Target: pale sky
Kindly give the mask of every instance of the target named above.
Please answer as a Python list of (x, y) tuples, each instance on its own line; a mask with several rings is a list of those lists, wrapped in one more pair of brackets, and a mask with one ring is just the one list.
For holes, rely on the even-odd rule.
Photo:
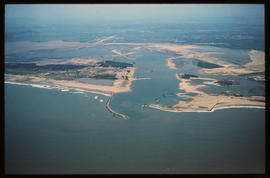
[(64, 4), (54, 4), (50, 5), (42, 4), (41, 5), (35, 4), (33, 5), (6, 5), (5, 12), (6, 18), (12, 18), (16, 17), (23, 18), (30, 18), (42, 20), (58, 19), (67, 20), (75, 20), (87, 22), (87, 21), (110, 20), (158, 20), (162, 21), (182, 19), (190, 20), (205, 19), (212, 19), (225, 18), (223, 17), (234, 19), (253, 20), (254, 22), (258, 21), (263, 21), (264, 15), (264, 4), (128, 4), (94, 4), (82, 5), (70, 4), (72, 5)]

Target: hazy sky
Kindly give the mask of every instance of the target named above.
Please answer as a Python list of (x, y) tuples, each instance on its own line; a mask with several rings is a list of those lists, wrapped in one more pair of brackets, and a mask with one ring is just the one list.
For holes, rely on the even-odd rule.
[(255, 5), (249, 4), (199, 4), (154, 4), (150, 5), (144, 4), (143, 5), (135, 4), (126, 5), (124, 4), (108, 4), (102, 5), (98, 4), (86, 5), (77, 5), (75, 4), (71, 5), (65, 4), (61, 5), (56, 4), (52, 5), (39, 5), (6, 5), (5, 14), (7, 19), (16, 17), (23, 18), (32, 18), (42, 20), (58, 19), (67, 20), (65, 19), (84, 21), (93, 21), (103, 20), (107, 21), (112, 20), (149, 20), (162, 21), (179, 19), (194, 20), (201, 18), (207, 19), (222, 18), (241, 19), (244, 21), (250, 20), (257, 21), (263, 21), (264, 13), (264, 6), (259, 4)]

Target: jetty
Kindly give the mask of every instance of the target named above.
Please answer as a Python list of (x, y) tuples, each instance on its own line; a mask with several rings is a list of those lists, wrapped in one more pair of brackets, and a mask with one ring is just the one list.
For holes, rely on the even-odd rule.
[(117, 116), (121, 118), (126, 119), (128, 118), (128, 116), (117, 112), (110, 108), (110, 104), (113, 94), (111, 94), (111, 95), (107, 101), (106, 106), (107, 109), (112, 113), (113, 113), (114, 116)]
[(212, 111), (214, 108), (218, 103), (216, 103), (207, 111)]

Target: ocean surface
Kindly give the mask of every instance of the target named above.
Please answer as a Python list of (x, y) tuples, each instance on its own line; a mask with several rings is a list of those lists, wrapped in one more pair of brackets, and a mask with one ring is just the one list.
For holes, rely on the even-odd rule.
[[(5, 84), (5, 167), (6, 173), (31, 174), (65, 174), (116, 173), (244, 173), (260, 173), (264, 172), (265, 149), (264, 141), (265, 125), (265, 112), (261, 109), (228, 109), (207, 113), (173, 113), (147, 108), (133, 107), (127, 100), (122, 100), (116, 95), (113, 99), (111, 107), (117, 111), (124, 106), (124, 114), (129, 114), (129, 119), (123, 120), (114, 117), (105, 107), (105, 102), (101, 103), (93, 97), (97, 96), (106, 100), (105, 96), (90, 93), (82, 94), (76, 94), (55, 89), (51, 90), (26, 86)], [(117, 108), (113, 106), (119, 104)]]

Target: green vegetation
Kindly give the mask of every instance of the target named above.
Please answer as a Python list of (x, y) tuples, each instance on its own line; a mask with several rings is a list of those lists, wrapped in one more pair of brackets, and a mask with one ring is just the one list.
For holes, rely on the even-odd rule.
[(239, 85), (239, 83), (233, 80), (223, 79), (219, 80), (215, 83), (217, 83), (222, 86), (228, 86)]
[(210, 69), (214, 68), (218, 68), (222, 67), (222, 66), (215, 64), (203, 61), (199, 60), (195, 60), (197, 61), (197, 66), (201, 67), (202, 68), (206, 68)]
[(198, 78), (198, 76), (190, 74), (178, 74), (179, 78), (188, 79), (192, 78), (190, 77), (194, 78)]
[(62, 80), (74, 80), (74, 79), (86, 77), (86, 75), (81, 74), (80, 71), (72, 70), (74, 71), (58, 72), (52, 72), (44, 76), (49, 79)]
[(113, 80), (117, 79), (116, 76), (116, 74), (98, 74), (93, 76), (90, 78), (101, 79)]
[(223, 94), (227, 96), (232, 96), (239, 97), (243, 97), (243, 95), (239, 93), (230, 91), (224, 91), (220, 93)]
[[(114, 72), (117, 70), (113, 69), (109, 69), (105, 67), (107, 67), (124, 68), (128, 67), (133, 66), (132, 64), (119, 62), (109, 61), (103, 61), (105, 62), (100, 62), (93, 66), (85, 65), (60, 64), (35, 65), (37, 64), (35, 63), (6, 63), (5, 66), (5, 73), (7, 74), (20, 75), (27, 75), (40, 76), (43, 74), (47, 79), (64, 80), (72, 80), (80, 78), (87, 78), (102, 79), (113, 80), (117, 79), (116, 74), (112, 73), (113, 74), (107, 72), (113, 70)], [(123, 79), (128, 80), (127, 76), (123, 76)], [(103, 67), (105, 68), (95, 68), (96, 66)]]
[(104, 61), (96, 63), (100, 65), (98, 66), (105, 67), (113, 67), (122, 68), (131, 67), (134, 65), (132, 64), (122, 62), (108, 61)]

